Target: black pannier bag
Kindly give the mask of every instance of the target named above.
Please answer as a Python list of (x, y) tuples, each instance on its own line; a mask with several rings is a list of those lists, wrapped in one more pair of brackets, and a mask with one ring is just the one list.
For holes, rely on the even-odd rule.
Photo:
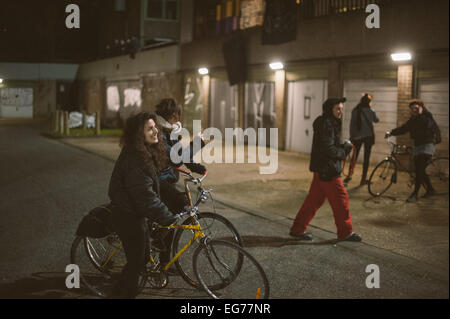
[(112, 233), (111, 220), (111, 204), (106, 204), (97, 207), (88, 212), (83, 218), (80, 223), (77, 229), (76, 234), (77, 236), (97, 238), (101, 238), (106, 236)]

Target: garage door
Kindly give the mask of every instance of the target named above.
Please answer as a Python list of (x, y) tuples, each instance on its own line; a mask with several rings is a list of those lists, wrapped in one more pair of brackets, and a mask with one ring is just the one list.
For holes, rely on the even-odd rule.
[(426, 106), (433, 115), (441, 130), (442, 140), (441, 144), (437, 145), (437, 151), (448, 156), (449, 128), (449, 83), (448, 79), (441, 80), (437, 79), (438, 80), (419, 80), (419, 98), (423, 100)]
[[(344, 96), (348, 99), (344, 106), (343, 129), (343, 138), (348, 139), (350, 135), (349, 130), (352, 109), (358, 104), (361, 98), (364, 93), (369, 93), (373, 95), (373, 108), (376, 112), (381, 122), (374, 125), (376, 140), (376, 144), (372, 149), (371, 162), (376, 163), (385, 157), (391, 151), (384, 139), (385, 132), (397, 127), (397, 80), (384, 80), (372, 79), (370, 80), (348, 80), (344, 81)], [(364, 159), (361, 155), (358, 160), (360, 162)]]
[(275, 111), (275, 87), (274, 82), (247, 82), (245, 85), (245, 97), (244, 108), (245, 112), (244, 117), (245, 129), (252, 128), (258, 132), (258, 128), (266, 128), (266, 145), (270, 146), (270, 129), (275, 127), (276, 114)]
[(322, 105), (327, 97), (327, 80), (306, 80), (302, 81), (289, 82), (288, 87), (288, 102), (287, 117), (286, 140), (286, 149), (292, 151), (307, 153), (311, 152), (313, 132), (312, 125), (314, 121), (322, 112)]
[(233, 86), (229, 85), (228, 81), (216, 79), (211, 79), (211, 99), (210, 112), (211, 118), (210, 123), (211, 127), (217, 128), (224, 134), (226, 128), (234, 128), (238, 126), (238, 90), (237, 85)]
[(0, 117), (7, 118), (33, 118), (33, 88), (0, 88)]

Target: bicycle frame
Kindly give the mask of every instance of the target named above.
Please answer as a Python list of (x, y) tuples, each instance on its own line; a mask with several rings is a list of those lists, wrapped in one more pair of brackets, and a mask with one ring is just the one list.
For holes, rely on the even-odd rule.
[[(189, 201), (189, 205), (192, 209), (190, 213), (188, 212), (181, 213), (180, 217), (189, 214), (194, 217), (198, 206), (201, 202), (206, 200), (206, 195), (209, 191), (205, 191), (201, 186), (201, 182), (207, 175), (206, 171), (201, 178), (195, 178), (188, 172), (175, 167), (174, 169), (180, 172), (187, 177), (184, 181), (186, 195), (188, 196)], [(167, 271), (172, 264), (191, 246), (193, 242), (199, 238), (203, 238), (206, 236), (200, 228), (200, 224), (196, 224), (194, 225), (181, 225), (161, 226), (157, 226), (157, 228), (170, 230), (171, 229), (183, 229), (190, 230), (194, 232), (193, 236), (185, 246), (179, 250), (173, 258), (164, 266), (163, 271)], [(188, 182), (191, 182), (195, 184), (199, 184), (200, 196), (195, 204), (192, 203), (192, 199), (189, 187)], [(122, 241), (116, 247), (115, 245), (113, 251), (106, 260), (100, 267), (104, 268), (122, 247)], [(152, 256), (150, 256), (150, 260), (153, 264), (155, 262)]]
[(198, 240), (196, 239), (205, 237), (205, 234), (201, 231), (200, 227), (200, 223), (195, 225), (175, 225), (166, 227), (160, 226), (159, 227), (159, 228), (168, 229), (166, 230), (175, 229), (186, 229), (195, 231), (193, 236), (185, 246), (179, 250), (173, 258), (164, 266), (163, 271), (167, 271), (172, 264), (192, 245), (193, 241)]
[[(384, 159), (388, 160), (393, 161), (401, 171), (406, 171), (409, 175), (412, 180), (414, 176), (412, 175), (413, 171), (410, 169), (402, 165), (401, 161), (397, 158), (396, 149), (399, 145), (394, 143), (390, 141), (390, 136), (386, 139), (391, 148), (390, 154)], [(405, 149), (405, 154), (411, 156), (411, 151), (407, 146)]]

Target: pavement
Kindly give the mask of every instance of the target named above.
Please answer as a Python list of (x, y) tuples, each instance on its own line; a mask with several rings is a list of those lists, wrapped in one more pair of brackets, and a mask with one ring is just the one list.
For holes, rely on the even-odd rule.
[[(405, 200), (411, 192), (406, 174), (400, 174), (397, 184), (393, 185), (386, 194), (378, 198), (374, 198), (368, 193), (367, 186), (359, 187), (362, 165), (357, 163), (352, 181), (347, 185), (350, 201), (350, 209), (354, 230), (363, 237), (363, 245), (379, 248), (386, 252), (410, 258), (412, 262), (416, 261), (423, 267), (431, 269), (448, 283), (449, 258), (449, 208), (448, 189), (443, 193), (429, 199), (421, 199), (416, 203), (406, 203)], [(278, 151), (278, 168), (275, 174), (260, 175), (259, 167), (268, 165), (258, 162), (248, 163), (248, 148), (246, 148), (245, 163), (203, 163), (207, 167), (208, 175), (203, 184), (207, 189), (212, 188), (215, 200), (231, 208), (290, 226), (307, 194), (312, 180), (312, 173), (308, 171), (310, 155), (292, 152)], [(120, 153), (118, 137), (85, 138), (66, 137), (58, 141), (97, 155), (114, 162)], [(307, 231), (320, 240), (319, 233), (327, 232), (330, 238), (335, 237), (336, 229), (331, 208), (326, 201), (312, 221)], [(233, 150), (228, 147), (222, 147), (222, 155)], [(288, 237), (287, 233), (282, 235)]]
[[(205, 163), (208, 157), (202, 157), (209, 174), (203, 183), (205, 188), (212, 188), (216, 201), (216, 212), (230, 220), (242, 236), (245, 248), (263, 265), (271, 286), (271, 298), (295, 299), (326, 298), (448, 298), (448, 196), (441, 195), (429, 200), (407, 205), (404, 201), (409, 192), (405, 181), (390, 189), (387, 196), (374, 200), (368, 194), (367, 189), (354, 186), (360, 177), (355, 176), (349, 186), (351, 212), (356, 231), (363, 236), (363, 243), (337, 242), (332, 213), (327, 203), (320, 209), (308, 230), (316, 239), (312, 242), (303, 242), (291, 238), (288, 233), (294, 217), (307, 193), (313, 175), (308, 170), (309, 157), (305, 154), (278, 152), (277, 173), (263, 176), (258, 170), (262, 163), (240, 164)], [(87, 291), (65, 288), (68, 255), (76, 228), (82, 215), (91, 208), (107, 201), (107, 186), (114, 163), (120, 151), (117, 138), (104, 137), (55, 139), (38, 136), (42, 125), (35, 125), (35, 121), (12, 121), (0, 120), (0, 193), (6, 200), (0, 201), (0, 298), (91, 298)], [(168, 299), (205, 298), (205, 295), (184, 283), (180, 276), (170, 276), (170, 286), (162, 290), (147, 289), (141, 297), (147, 299)], [(381, 288), (367, 289), (367, 266), (378, 265), (381, 276)], [(208, 210), (209, 201), (201, 205), (202, 211)], [(222, 154), (231, 149), (221, 149)], [(356, 175), (361, 171), (358, 165)]]

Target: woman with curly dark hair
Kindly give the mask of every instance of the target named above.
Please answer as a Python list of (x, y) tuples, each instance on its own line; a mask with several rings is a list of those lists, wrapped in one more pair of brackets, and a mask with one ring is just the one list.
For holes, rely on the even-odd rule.
[(123, 270), (120, 278), (111, 293), (111, 297), (133, 298), (137, 295), (139, 274), (148, 260), (148, 233), (147, 218), (162, 225), (169, 225), (175, 222), (177, 218), (160, 199), (160, 186), (158, 176), (160, 171), (167, 166), (168, 159), (160, 130), (157, 125), (156, 114), (143, 112), (128, 118), (121, 141), (122, 150), (117, 160), (111, 177), (108, 193), (113, 206), (112, 221), (114, 229), (122, 240), (127, 259), (127, 263)]

